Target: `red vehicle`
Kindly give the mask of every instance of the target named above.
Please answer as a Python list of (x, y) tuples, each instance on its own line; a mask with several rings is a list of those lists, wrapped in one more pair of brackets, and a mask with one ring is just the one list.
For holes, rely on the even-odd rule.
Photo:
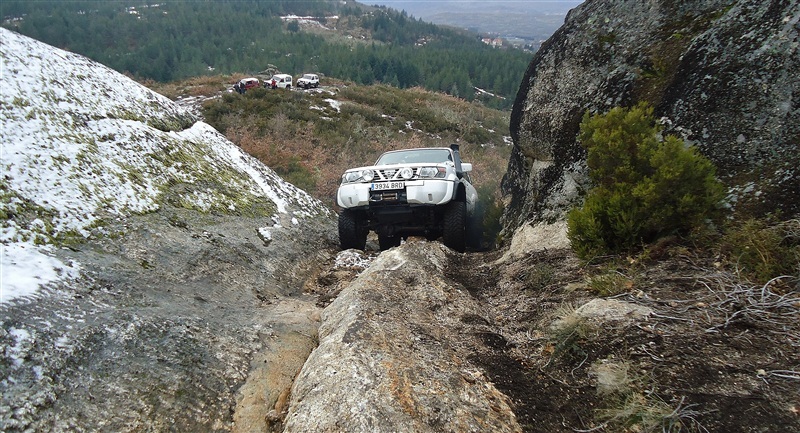
[(260, 80), (257, 78), (245, 78), (239, 81), (239, 87), (245, 90), (248, 90), (252, 88), (259, 87), (261, 86)]

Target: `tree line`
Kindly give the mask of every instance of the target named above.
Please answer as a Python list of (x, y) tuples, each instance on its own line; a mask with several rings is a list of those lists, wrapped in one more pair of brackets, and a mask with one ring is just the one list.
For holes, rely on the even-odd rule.
[[(418, 86), (471, 100), (475, 97), (474, 86), (503, 97), (487, 99), (486, 104), (495, 108), (509, 108), (530, 59), (530, 54), (517, 50), (497, 50), (483, 44), (476, 35), (430, 24), (392, 9), (321, 0), (290, 1), (212, 0), (192, 2), (167, 0), (150, 5), (132, 2), (60, 1), (5, 1), (2, 7), (3, 26), (54, 46), (85, 55), (110, 67), (138, 78), (166, 82), (204, 75), (240, 73), (255, 74), (271, 65), (286, 73), (314, 72), (363, 84), (385, 83), (401, 88)], [(329, 26), (334, 20), (342, 27), (336, 31), (370, 35), (366, 40), (347, 43), (302, 30), (297, 22), (280, 18), (289, 15), (318, 17), (321, 24)]]

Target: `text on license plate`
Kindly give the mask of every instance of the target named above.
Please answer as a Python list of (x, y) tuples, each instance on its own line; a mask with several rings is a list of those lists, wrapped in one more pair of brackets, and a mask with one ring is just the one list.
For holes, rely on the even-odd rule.
[(383, 182), (379, 183), (373, 183), (371, 186), (371, 190), (375, 191), (386, 190), (391, 190), (402, 189), (406, 186), (404, 182)]

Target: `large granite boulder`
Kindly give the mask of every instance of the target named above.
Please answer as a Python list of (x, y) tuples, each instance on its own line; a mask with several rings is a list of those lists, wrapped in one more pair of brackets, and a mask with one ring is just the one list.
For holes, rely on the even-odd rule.
[(325, 206), (290, 184), (172, 101), (93, 61), (0, 28), (0, 68), (3, 72), (0, 96), (0, 140), (3, 148), (0, 205), (2, 254), (0, 290), (0, 431), (53, 431), (264, 431), (268, 414), (315, 345), (319, 310), (303, 293), (303, 283), (335, 244), (335, 218)]
[(736, 210), (759, 215), (780, 210), (784, 218), (800, 214), (798, 170), (800, 163), (800, 80), (796, 79), (800, 64), (798, 53), (800, 10), (799, 0), (769, 1), (756, 0), (634, 1), (589, 0), (570, 12), (564, 24), (542, 47), (534, 57), (523, 80), (512, 111), (511, 126), (514, 148), (503, 186), (509, 204), (505, 216), (506, 230), (514, 230), (530, 221), (555, 222), (571, 206), (578, 203), (582, 192), (589, 186), (584, 149), (575, 140), (583, 113), (605, 112), (615, 106), (630, 106), (642, 100), (652, 104), (664, 127), (664, 132), (678, 135), (696, 147), (718, 167), (718, 175), (729, 188), (728, 204)]

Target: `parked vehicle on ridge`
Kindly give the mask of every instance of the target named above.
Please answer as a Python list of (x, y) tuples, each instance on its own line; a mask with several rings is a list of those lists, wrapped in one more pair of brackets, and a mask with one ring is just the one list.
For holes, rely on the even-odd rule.
[(292, 76), (287, 74), (274, 74), (269, 80), (265, 81), (265, 87), (270, 87), (273, 89), (282, 88), (291, 89), (293, 81)]
[(315, 74), (305, 74), (297, 80), (297, 87), (301, 87), (306, 89), (319, 87), (319, 76)]
[(261, 82), (258, 78), (252, 77), (244, 78), (237, 82), (233, 87), (234, 90), (240, 93), (244, 93), (247, 90), (257, 87), (261, 87)]

